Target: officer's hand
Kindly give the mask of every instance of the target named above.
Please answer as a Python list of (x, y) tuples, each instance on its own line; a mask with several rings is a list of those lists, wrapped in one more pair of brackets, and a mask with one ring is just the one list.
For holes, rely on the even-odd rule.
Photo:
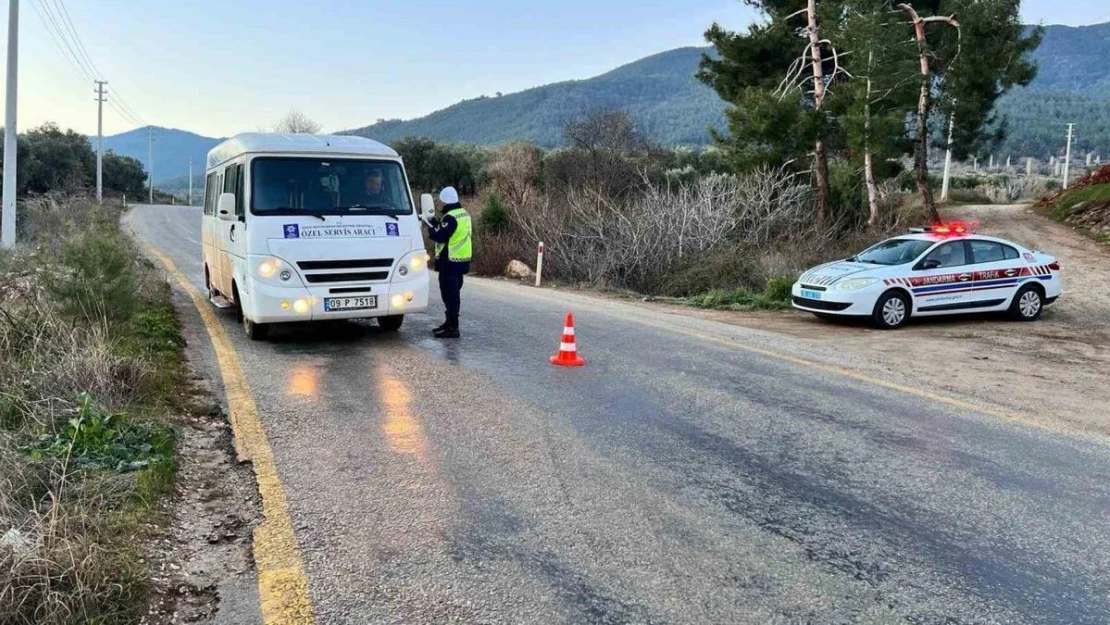
[(438, 228), (440, 225), (440, 219), (437, 217), (433, 217), (428, 220), (429, 225), (434, 228)]

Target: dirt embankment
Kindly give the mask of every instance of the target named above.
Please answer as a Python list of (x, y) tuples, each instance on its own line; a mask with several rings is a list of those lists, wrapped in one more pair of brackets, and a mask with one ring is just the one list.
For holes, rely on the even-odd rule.
[(970, 316), (920, 320), (897, 332), (876, 331), (863, 323), (826, 323), (802, 313), (747, 313), (693, 310), (675, 307), (675, 311), (789, 335), (814, 344), (816, 352), (833, 349), (860, 369), (996, 406), (1052, 428), (1110, 435), (1110, 250), (1068, 227), (1041, 216), (1025, 205), (1005, 206), (969, 206), (951, 210), (946, 216), (980, 221), (980, 232), (1001, 236), (1057, 256), (1062, 264), (1066, 292), (1036, 323), (1011, 322), (999, 316)]

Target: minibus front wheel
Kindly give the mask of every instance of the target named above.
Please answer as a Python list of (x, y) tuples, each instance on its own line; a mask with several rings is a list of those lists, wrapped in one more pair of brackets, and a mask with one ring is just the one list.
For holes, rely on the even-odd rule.
[(248, 338), (253, 341), (261, 341), (266, 339), (269, 334), (269, 324), (264, 324), (256, 323), (244, 314), (242, 317), (242, 322), (244, 330)]
[(242, 300), (239, 293), (237, 285), (233, 281), (232, 289), (238, 315), (246, 336), (253, 341), (263, 341), (268, 337), (269, 331), (269, 325), (257, 323), (251, 320), (244, 309)]
[(377, 323), (382, 330), (386, 332), (395, 332), (400, 330), (404, 320), (404, 315), (389, 315), (385, 316), (377, 317)]

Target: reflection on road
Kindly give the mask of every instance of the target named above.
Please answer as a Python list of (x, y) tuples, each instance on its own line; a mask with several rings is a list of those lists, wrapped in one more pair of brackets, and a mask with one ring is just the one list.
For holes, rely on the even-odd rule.
[(375, 378), (378, 394), (383, 406), (383, 415), (380, 427), (391, 449), (397, 453), (411, 455), (422, 464), (427, 464), (429, 451), (427, 441), (420, 423), (413, 413), (410, 391), (404, 383), (394, 376), (392, 371), (387, 365), (380, 365), (375, 368)]
[(320, 372), (317, 367), (307, 366), (297, 366), (291, 370), (287, 376), (286, 385), (286, 396), (297, 396), (314, 398), (318, 396), (319, 386)]

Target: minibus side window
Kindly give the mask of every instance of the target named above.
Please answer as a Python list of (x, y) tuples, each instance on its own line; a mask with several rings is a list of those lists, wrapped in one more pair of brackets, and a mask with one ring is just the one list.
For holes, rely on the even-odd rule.
[(223, 193), (230, 193), (234, 195), (236, 199), (235, 215), (239, 216), (244, 216), (244, 208), (242, 200), (242, 187), (240, 174), (242, 167), (241, 165), (230, 165), (224, 170)]
[(216, 184), (216, 173), (209, 173), (206, 178), (206, 188), (204, 210), (205, 215), (215, 215), (215, 203), (214, 196), (216, 192), (215, 186)]

